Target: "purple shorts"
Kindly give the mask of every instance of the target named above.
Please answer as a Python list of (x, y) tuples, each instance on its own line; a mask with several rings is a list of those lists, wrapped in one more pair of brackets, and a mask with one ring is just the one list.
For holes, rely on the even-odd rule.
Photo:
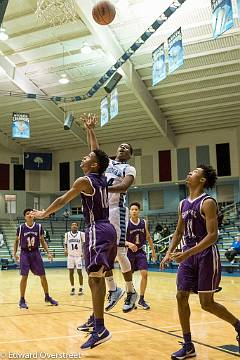
[(117, 236), (116, 231), (112, 224), (108, 222), (97, 222), (91, 226), (86, 228), (85, 235), (84, 251), (85, 259), (85, 266), (87, 273), (99, 271), (103, 265), (103, 271), (108, 271), (114, 269), (114, 262), (116, 257), (117, 251)]
[(27, 251), (21, 250), (20, 257), (20, 274), (24, 276), (27, 276), (29, 272), (30, 269), (34, 275), (36, 275), (40, 276), (45, 275), (45, 271), (42, 258), (40, 253), (39, 250), (31, 251)]
[(128, 249), (127, 254), (129, 260), (131, 264), (131, 268), (132, 272), (140, 270), (148, 270), (147, 257), (145, 251), (142, 249), (140, 249), (136, 252), (131, 251), (133, 250)]
[(179, 265), (177, 277), (177, 289), (180, 291), (195, 292), (215, 292), (219, 285), (221, 278), (221, 267), (220, 258), (218, 250), (217, 245), (214, 244), (201, 252), (188, 258)]

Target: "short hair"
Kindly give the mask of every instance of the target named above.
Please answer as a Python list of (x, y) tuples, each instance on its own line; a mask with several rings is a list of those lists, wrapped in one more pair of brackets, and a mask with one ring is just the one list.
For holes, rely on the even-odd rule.
[(78, 226), (78, 223), (73, 221), (71, 224), (71, 226), (74, 224)]
[(141, 207), (141, 206), (139, 202), (133, 202), (130, 204), (130, 208), (133, 206), (137, 206), (140, 211)]
[(31, 208), (26, 208), (23, 212), (24, 217), (26, 216), (24, 215), (28, 212), (33, 211), (33, 209)]
[(104, 173), (107, 168), (109, 164), (109, 158), (107, 154), (103, 151), (101, 149), (97, 149), (92, 151), (95, 153), (99, 167), (98, 170), (98, 172), (101, 176)]
[(197, 166), (197, 167), (202, 169), (204, 174), (204, 176), (206, 179), (206, 181), (204, 185), (204, 188), (208, 189), (212, 189), (215, 185), (217, 180), (217, 176), (216, 171), (212, 166), (208, 165), (201, 165), (203, 164)]

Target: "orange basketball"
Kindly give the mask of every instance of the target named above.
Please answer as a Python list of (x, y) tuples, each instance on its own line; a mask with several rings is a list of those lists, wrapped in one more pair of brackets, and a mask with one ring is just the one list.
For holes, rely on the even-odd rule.
[(101, 25), (107, 25), (111, 23), (114, 19), (116, 14), (115, 6), (108, 1), (100, 1), (93, 7), (92, 11), (92, 15), (96, 23), (100, 24)]

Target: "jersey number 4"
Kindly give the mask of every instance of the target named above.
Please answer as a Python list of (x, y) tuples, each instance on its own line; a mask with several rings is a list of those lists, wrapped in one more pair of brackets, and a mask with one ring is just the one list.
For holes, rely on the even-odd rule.
[(78, 244), (71, 244), (72, 248), (72, 250), (78, 250)]

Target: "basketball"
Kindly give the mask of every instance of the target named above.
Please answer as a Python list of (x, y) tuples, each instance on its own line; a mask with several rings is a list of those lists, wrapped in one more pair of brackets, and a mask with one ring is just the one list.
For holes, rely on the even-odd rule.
[(108, 1), (100, 1), (93, 7), (92, 11), (92, 15), (95, 22), (101, 25), (107, 25), (111, 23), (114, 19), (116, 14), (115, 6)]

